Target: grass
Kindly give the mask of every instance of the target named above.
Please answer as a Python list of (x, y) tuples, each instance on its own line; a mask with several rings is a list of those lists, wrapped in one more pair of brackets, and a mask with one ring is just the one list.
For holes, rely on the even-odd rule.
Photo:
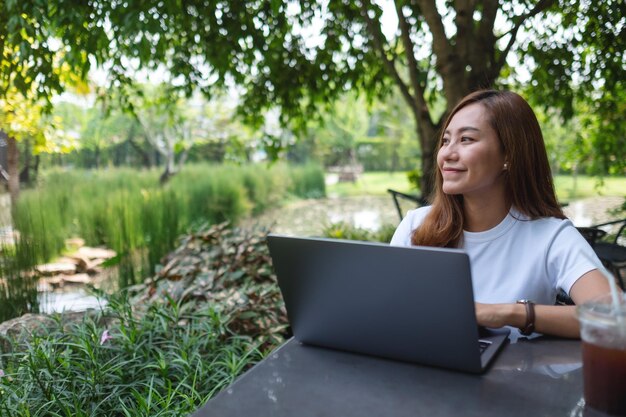
[(39, 310), (39, 303), (37, 295), (37, 279), (34, 275), (30, 265), (33, 255), (32, 251), (33, 247), (25, 241), (21, 240), (15, 245), (6, 245), (0, 244), (0, 322), (14, 317), (18, 317), (26, 313)]
[[(626, 177), (607, 177), (600, 181), (597, 177), (581, 176), (574, 177), (567, 175), (556, 175), (555, 180), (555, 186), (559, 200), (565, 202), (602, 195), (611, 196), (626, 196)], [(385, 172), (365, 172), (356, 183), (338, 183), (327, 185), (327, 195), (339, 197), (365, 195), (387, 195), (387, 189), (393, 189), (411, 194), (418, 194), (417, 190), (413, 189), (407, 178), (406, 173), (402, 172), (391, 173)]]
[(622, 196), (626, 197), (626, 177), (606, 177), (602, 179), (586, 176), (579, 176), (575, 177), (569, 176), (559, 175), (555, 177), (555, 186), (557, 191), (557, 195), (560, 201), (569, 201), (599, 196)]
[(349, 182), (335, 183), (326, 186), (327, 194), (333, 196), (343, 197), (369, 195), (378, 196), (387, 195), (387, 189), (393, 189), (404, 192), (417, 193), (417, 190), (411, 190), (411, 185), (408, 180), (405, 172), (397, 172), (393, 173), (385, 172), (366, 172), (354, 183)]

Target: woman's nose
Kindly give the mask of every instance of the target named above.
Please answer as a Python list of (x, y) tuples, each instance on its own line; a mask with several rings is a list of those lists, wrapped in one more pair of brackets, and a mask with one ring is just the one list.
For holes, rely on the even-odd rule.
[(439, 151), (439, 157), (443, 159), (455, 159), (458, 157), (458, 153), (456, 147), (453, 143), (449, 143), (449, 144), (442, 146)]

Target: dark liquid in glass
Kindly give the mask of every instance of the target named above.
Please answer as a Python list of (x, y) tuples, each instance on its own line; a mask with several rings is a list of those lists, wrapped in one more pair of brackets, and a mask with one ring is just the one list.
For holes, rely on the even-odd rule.
[(594, 409), (618, 416), (626, 416), (626, 349), (618, 350), (583, 342), (582, 346), (583, 358), (584, 392), (585, 404)]

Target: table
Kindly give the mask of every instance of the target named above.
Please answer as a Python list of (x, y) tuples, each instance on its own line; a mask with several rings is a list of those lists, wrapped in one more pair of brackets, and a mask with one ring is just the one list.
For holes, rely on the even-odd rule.
[(582, 385), (581, 342), (577, 341), (542, 337), (532, 340), (523, 339), (507, 345), (484, 375), (475, 375), (304, 345), (292, 338), (222, 391), (195, 413), (192, 417), (231, 416), (277, 417), (312, 416), (362, 417), (373, 416), (413, 417), (476, 416), (590, 417), (602, 414), (584, 408)]

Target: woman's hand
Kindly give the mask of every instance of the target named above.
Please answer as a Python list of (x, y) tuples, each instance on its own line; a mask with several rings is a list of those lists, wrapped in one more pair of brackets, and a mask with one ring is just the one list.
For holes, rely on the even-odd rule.
[[(535, 308), (535, 332), (563, 337), (580, 338), (580, 329), (576, 313), (576, 306), (541, 305), (537, 304)], [(478, 324), (485, 327), (496, 328), (507, 326), (522, 328), (526, 325), (526, 310), (524, 304), (491, 304), (475, 303), (476, 316)], [(606, 279), (598, 270), (592, 270), (585, 274), (577, 280), (570, 290), (570, 296), (576, 304), (583, 303), (595, 297), (606, 294), (611, 290)]]
[(511, 326), (520, 327), (524, 325), (525, 321), (525, 308), (523, 305), (515, 304), (493, 304), (475, 303), (476, 315), (478, 324), (481, 326), (493, 328), (499, 328), (507, 325)]
[[(575, 312), (575, 306), (539, 305), (535, 305), (535, 331), (538, 333), (548, 334), (556, 336), (572, 338), (580, 338), (579, 327)], [(475, 303), (476, 315), (478, 324), (485, 327), (498, 328), (505, 326), (510, 326), (520, 328), (524, 327), (526, 322), (526, 312), (524, 304), (491, 304)]]

